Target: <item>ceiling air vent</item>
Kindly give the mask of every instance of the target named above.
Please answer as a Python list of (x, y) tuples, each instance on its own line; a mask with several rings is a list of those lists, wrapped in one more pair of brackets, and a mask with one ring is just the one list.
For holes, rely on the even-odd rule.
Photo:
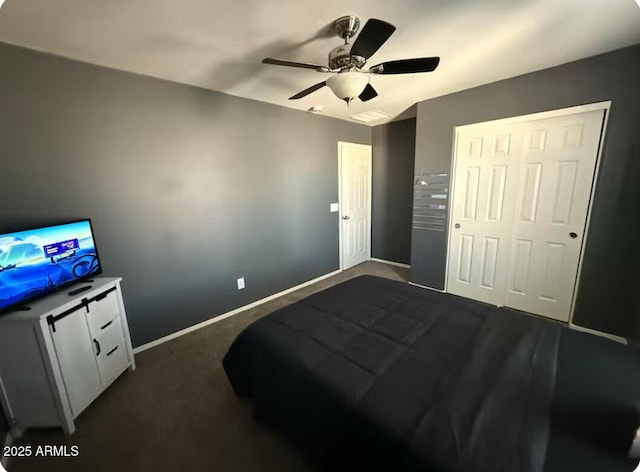
[(389, 118), (391, 115), (387, 113), (375, 110), (370, 111), (361, 113), (351, 116), (352, 119), (363, 122), (367, 123), (387, 118)]

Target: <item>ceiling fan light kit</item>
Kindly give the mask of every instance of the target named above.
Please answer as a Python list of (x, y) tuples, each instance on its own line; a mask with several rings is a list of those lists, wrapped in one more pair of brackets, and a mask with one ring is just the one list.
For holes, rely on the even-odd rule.
[(335, 96), (343, 100), (348, 104), (362, 93), (369, 82), (369, 78), (368, 74), (352, 71), (342, 72), (331, 77), (327, 80), (327, 84)]
[(375, 98), (378, 94), (375, 89), (370, 83), (371, 74), (404, 74), (426, 72), (431, 72), (437, 68), (440, 58), (436, 57), (419, 58), (390, 61), (375, 65), (367, 70), (362, 70), (369, 58), (386, 42), (396, 29), (393, 25), (378, 19), (369, 19), (354, 42), (350, 45), (349, 40), (357, 33), (361, 21), (353, 15), (339, 17), (334, 23), (334, 29), (339, 37), (344, 40), (344, 44), (333, 49), (329, 54), (328, 66), (270, 58), (265, 58), (262, 62), (266, 64), (310, 69), (323, 73), (335, 73), (327, 80), (316, 84), (290, 97), (290, 101), (300, 99), (327, 85), (337, 97), (349, 104), (356, 98), (365, 101)]

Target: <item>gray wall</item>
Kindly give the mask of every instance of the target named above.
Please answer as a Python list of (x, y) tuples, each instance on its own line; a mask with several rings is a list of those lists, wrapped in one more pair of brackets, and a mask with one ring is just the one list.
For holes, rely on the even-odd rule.
[[(105, 275), (123, 277), (124, 294), (134, 345), (139, 345), (324, 274), (338, 269), (338, 213), (329, 213), (329, 204), (338, 200), (337, 140), (370, 144), (371, 128), (218, 93), (81, 63), (0, 44), (0, 142), (2, 226), (84, 217), (92, 217)], [(236, 290), (236, 277), (245, 276), (247, 289)]]
[(412, 206), (413, 198), (413, 178), (415, 154), (415, 139), (416, 119), (412, 118), (373, 127), (372, 135), (372, 257), (408, 264), (410, 263)]
[[(638, 241), (640, 228), (640, 45), (419, 103), (417, 117), (416, 172), (450, 172), (454, 126), (609, 100), (613, 102), (609, 119), (585, 255), (575, 313), (575, 322), (580, 325), (623, 336), (640, 338), (640, 299), (637, 294), (640, 283), (640, 245)], [(412, 240), (412, 281), (442, 290), (445, 278), (446, 234), (414, 230)]]

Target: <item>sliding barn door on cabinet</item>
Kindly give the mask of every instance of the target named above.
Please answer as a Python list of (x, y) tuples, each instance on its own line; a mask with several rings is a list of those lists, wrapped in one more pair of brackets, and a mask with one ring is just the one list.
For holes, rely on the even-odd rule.
[(447, 289), (451, 293), (500, 306), (504, 305), (524, 311), (564, 321), (569, 320), (594, 179), (605, 111), (601, 109), (549, 118), (507, 123), (481, 124), (460, 128), (457, 133), (450, 230)]
[(584, 235), (604, 116), (604, 110), (569, 115), (526, 123), (524, 147), (510, 258), (509, 281), (505, 305), (513, 308), (563, 321), (569, 321), (575, 285), (577, 280), (579, 260)]
[(100, 394), (102, 387), (96, 366), (94, 347), (88, 329), (86, 319), (86, 309), (82, 304), (77, 310), (56, 322), (55, 329), (51, 329), (51, 334), (69, 402), (73, 415), (77, 416)]
[(520, 124), (508, 126), (473, 127), (460, 131), (457, 137), (455, 179), (453, 189), (454, 195), (453, 199), (448, 282), (448, 292), (497, 305), (504, 304), (510, 253), (509, 246), (512, 236), (513, 220), (516, 198), (524, 126)]

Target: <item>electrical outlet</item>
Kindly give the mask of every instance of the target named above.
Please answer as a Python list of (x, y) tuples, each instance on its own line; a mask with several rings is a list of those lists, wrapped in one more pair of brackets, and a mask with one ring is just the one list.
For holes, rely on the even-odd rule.
[(244, 277), (240, 277), (242, 278), (238, 278), (237, 281), (238, 290), (241, 290), (245, 288), (245, 282)]

